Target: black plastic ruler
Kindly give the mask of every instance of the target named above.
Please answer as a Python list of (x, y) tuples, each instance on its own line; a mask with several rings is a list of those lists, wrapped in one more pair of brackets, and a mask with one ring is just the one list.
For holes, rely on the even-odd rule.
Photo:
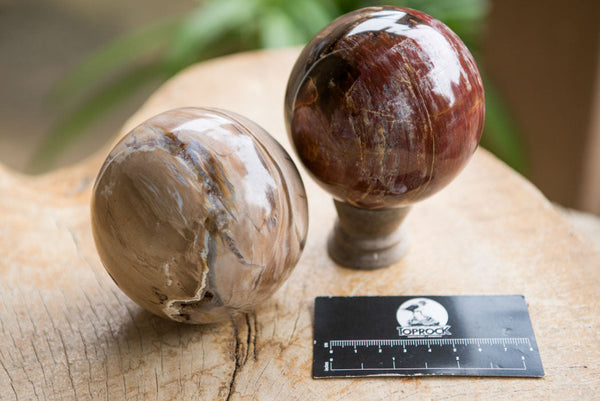
[(496, 296), (423, 296), (401, 297), (318, 297), (315, 301), (314, 350), (313, 373), (314, 378), (337, 377), (380, 376), (448, 375), (542, 377), (544, 373), (524, 297), (517, 295)]

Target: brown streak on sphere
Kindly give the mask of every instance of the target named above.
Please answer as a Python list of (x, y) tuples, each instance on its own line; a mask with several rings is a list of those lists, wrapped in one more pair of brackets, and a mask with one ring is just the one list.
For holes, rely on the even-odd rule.
[(410, 205), (440, 190), (460, 172), (477, 147), (483, 128), (485, 105), (482, 81), (472, 56), (457, 35), (439, 21), (419, 11), (394, 7), (372, 7), (355, 11), (338, 18), (321, 31), (304, 49), (292, 70), (285, 99), (285, 114), (288, 132), (301, 160), (317, 181), (337, 199), (358, 207), (375, 209)]
[(285, 150), (261, 127), (237, 114), (216, 109), (184, 108), (164, 112), (148, 120), (130, 132), (112, 150), (97, 177), (91, 203), (92, 230), (99, 255), (106, 269), (117, 284), (130, 298), (149, 311), (165, 318), (188, 323), (211, 323), (251, 309), (269, 297), (288, 277), (298, 260), (306, 240), (308, 219), (307, 201), (300, 175)]

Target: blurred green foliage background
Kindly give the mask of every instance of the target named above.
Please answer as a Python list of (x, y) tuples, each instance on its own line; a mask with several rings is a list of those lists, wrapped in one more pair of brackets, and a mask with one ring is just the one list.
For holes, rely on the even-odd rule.
[[(41, 171), (48, 167), (66, 148), (85, 135), (90, 126), (105, 118), (123, 101), (152, 80), (165, 80), (190, 65), (199, 61), (232, 53), (262, 48), (271, 48), (306, 44), (321, 28), (340, 15), (362, 7), (377, 5), (396, 5), (421, 10), (442, 21), (461, 37), (477, 59), (481, 56), (482, 41), (489, 4), (488, 0), (414, 0), (392, 1), (338, 0), (201, 0), (191, 12), (177, 18), (160, 21), (136, 30), (111, 42), (94, 52), (60, 81), (48, 95), (48, 103), (63, 111), (59, 121), (46, 136), (33, 159), (30, 171)], [(524, 172), (526, 165), (518, 134), (507, 110), (479, 62), (486, 89), (486, 121), (482, 144), (518, 171)]]

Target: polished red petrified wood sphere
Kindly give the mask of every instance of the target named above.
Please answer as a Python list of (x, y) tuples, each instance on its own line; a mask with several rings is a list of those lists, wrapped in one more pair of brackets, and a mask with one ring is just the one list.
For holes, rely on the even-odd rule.
[(317, 181), (338, 200), (360, 208), (373, 209), (407, 206), (436, 192), (449, 183), (464, 166), (477, 147), (483, 127), (485, 107), (483, 86), (477, 67), (470, 53), (457, 35), (439, 21), (419, 11), (394, 7), (372, 7), (355, 11), (338, 18), (321, 31), (303, 50), (291, 73), (285, 100), (285, 115), (290, 137), (301, 160)]

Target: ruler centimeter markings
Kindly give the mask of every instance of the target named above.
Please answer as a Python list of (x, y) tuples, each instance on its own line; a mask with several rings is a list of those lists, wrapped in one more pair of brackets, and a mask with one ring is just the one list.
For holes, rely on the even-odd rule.
[[(333, 377), (434, 375), (505, 376), (542, 377), (544, 373), (523, 297), (519, 296), (467, 297), (318, 297), (315, 306), (315, 332), (313, 374), (314, 378)], [(459, 336), (465, 334), (503, 334), (503, 336)], [(462, 307), (463, 320), (447, 315), (459, 315)], [(385, 338), (377, 338), (374, 334), (384, 334)], [(385, 319), (391, 312), (395, 319)], [(511, 332), (518, 336), (507, 336)]]
[(354, 354), (358, 354), (358, 347), (377, 347), (378, 353), (383, 353), (384, 347), (400, 347), (400, 353), (408, 353), (407, 346), (427, 346), (428, 352), (432, 352), (431, 346), (452, 346), (452, 353), (458, 353), (457, 345), (476, 345), (478, 352), (483, 352), (482, 345), (501, 345), (505, 353), (509, 351), (507, 345), (526, 345), (529, 351), (534, 351), (528, 338), (456, 338), (454, 339), (407, 339), (403, 340), (387, 339), (343, 340), (331, 340), (323, 344), (329, 350), (330, 358), (326, 363), (325, 369), (331, 371), (362, 371), (366, 370), (379, 371), (392, 371), (442, 369), (461, 370), (508, 370), (523, 371), (527, 370), (525, 356), (521, 355), (518, 366), (510, 367), (494, 366), (491, 361), (489, 366), (465, 366), (460, 364), (460, 356), (455, 355), (451, 363), (444, 366), (431, 366), (426, 360), (423, 366), (400, 367), (396, 365), (396, 356), (390, 356), (388, 366), (365, 367), (362, 361), (360, 367), (347, 367), (334, 365), (334, 348), (338, 347), (342, 349), (348, 347), (352, 348)]
[(425, 345), (429, 346), (434, 345), (461, 345), (500, 344), (504, 345), (509, 344), (527, 344), (531, 349), (531, 343), (529, 338), (512, 338), (463, 338), (441, 339), (387, 339), (347, 340), (332, 340), (325, 344), (329, 347), (359, 346), (388, 346)]

